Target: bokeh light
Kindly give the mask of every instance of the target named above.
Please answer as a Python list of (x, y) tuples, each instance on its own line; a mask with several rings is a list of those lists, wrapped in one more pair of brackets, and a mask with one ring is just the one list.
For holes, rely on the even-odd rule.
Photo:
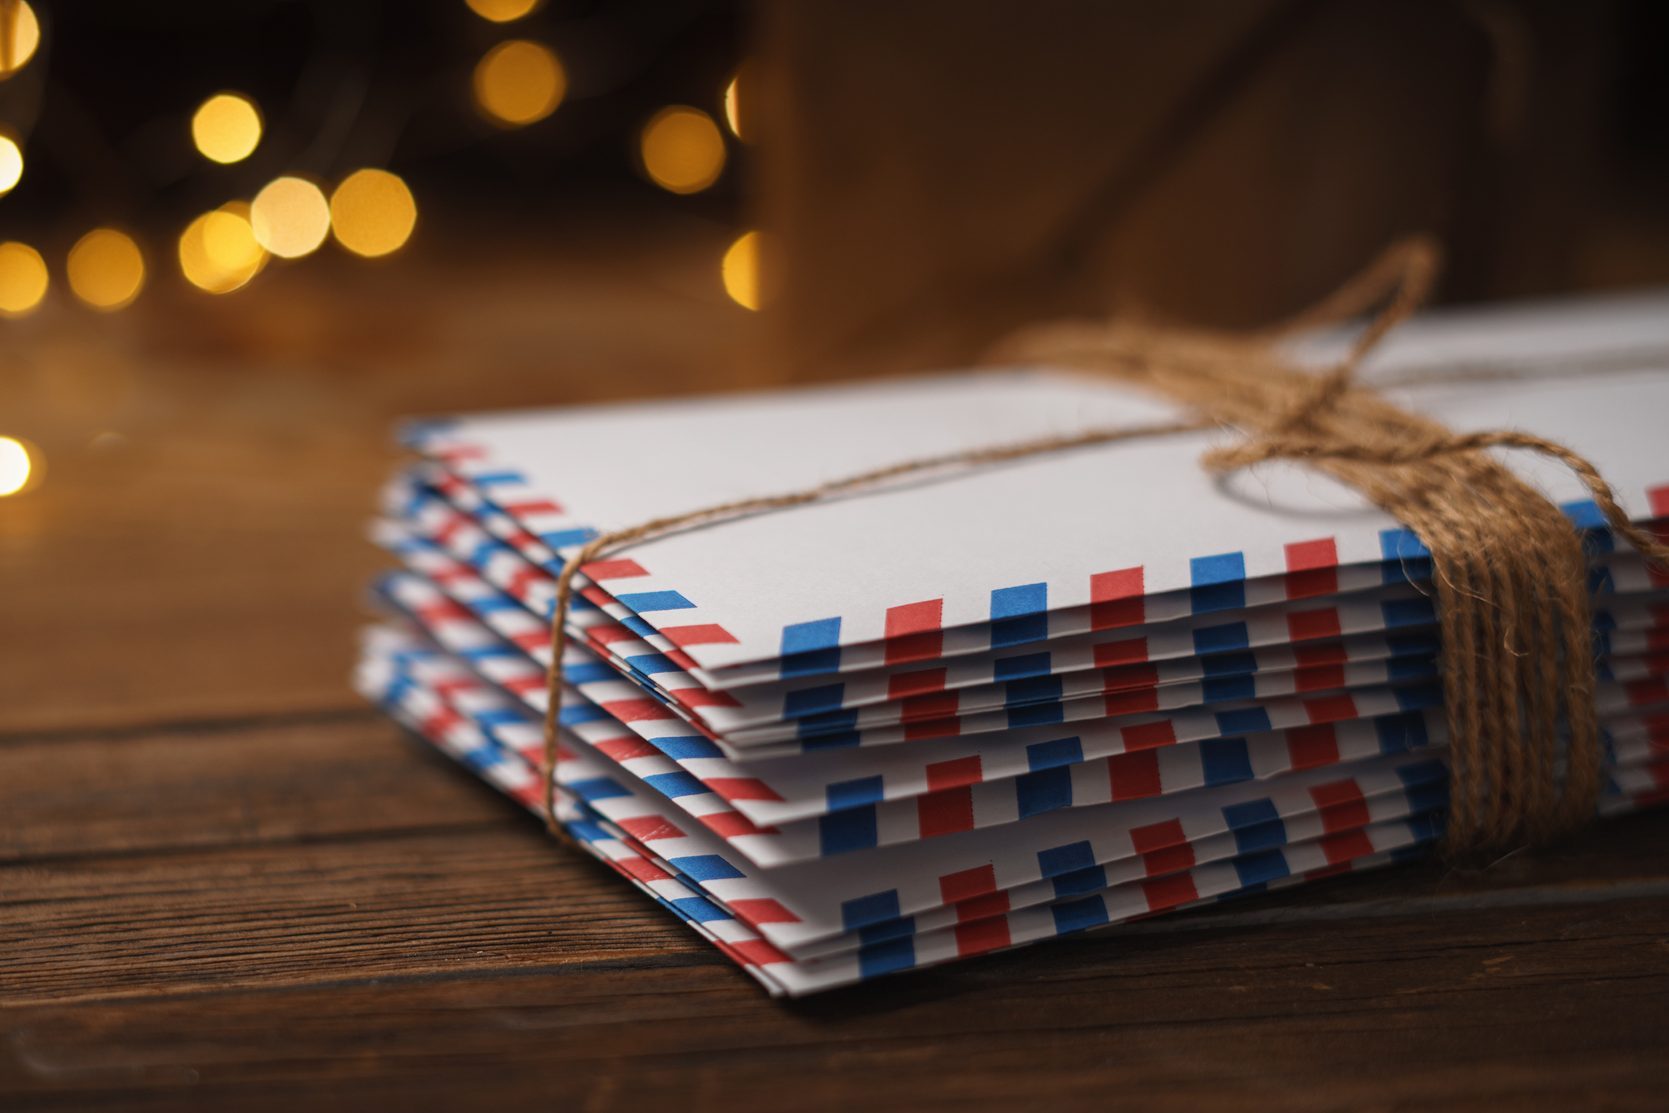
[(547, 46), (526, 40), (511, 40), (496, 45), (483, 56), (473, 72), (473, 87), (477, 106), (490, 119), (505, 126), (525, 126), (549, 116), (560, 103), (566, 91), (566, 75), (558, 58)]
[(330, 220), (333, 234), (343, 247), (359, 255), (371, 257), (386, 255), (402, 247), (412, 234), (417, 218), (416, 203), (408, 187), (400, 177), (384, 170), (366, 168), (352, 173), (335, 189), (330, 200)]
[(22, 151), (17, 142), (8, 136), (0, 134), (0, 195), (8, 192), (16, 186), (22, 177), (24, 166)]
[(251, 206), (250, 221), (257, 244), (272, 254), (284, 258), (296, 258), (309, 254), (320, 246), (329, 232), (330, 214), (328, 203), (317, 185), (300, 177), (286, 176), (273, 180), (257, 194)]
[(125, 307), (137, 297), (145, 281), (145, 264), (139, 247), (131, 237), (117, 229), (101, 228), (87, 233), (70, 249), (66, 267), (68, 283), (77, 297), (97, 310), (112, 311)]
[(14, 242), (0, 244), (0, 316), (19, 317), (34, 310), (46, 295), (46, 262), (38, 251), (26, 244)]
[(712, 118), (700, 110), (686, 106), (673, 106), (659, 111), (644, 128), (640, 140), (640, 153), (644, 170), (656, 184), (674, 193), (685, 194), (698, 192), (712, 185), (723, 170), (726, 155), (723, 138)]
[(477, 15), (486, 20), (497, 23), (509, 22), (522, 18), (540, 7), (543, 0), (466, 0), (468, 7)]
[(39, 458), (39, 450), (18, 438), (0, 435), (0, 498), (14, 495), (38, 484), (41, 470), (36, 462)]
[[(744, 65), (732, 78), (723, 92), (723, 105), (726, 122), (731, 133), (738, 139), (746, 142), (749, 137), (744, 131), (742, 110), (744, 105), (743, 94), (743, 79), (749, 68)], [(750, 79), (747, 83), (750, 87), (752, 83)]]
[(38, 20), (31, 6), (22, 0), (0, 3), (0, 78), (8, 77), (23, 67), (35, 54), (40, 42), (40, 30)]
[(761, 303), (761, 259), (762, 237), (759, 231), (748, 231), (737, 238), (726, 251), (721, 262), (721, 276), (726, 293), (736, 303), (749, 310), (758, 310)]
[(237, 93), (219, 93), (205, 100), (193, 115), (191, 127), (194, 144), (201, 154), (212, 161), (224, 164), (234, 163), (248, 157), (256, 148), (262, 135), (262, 121), (259, 111), (251, 100)]
[(250, 206), (242, 202), (234, 202), (195, 218), (181, 235), (178, 247), (181, 272), (191, 284), (210, 293), (225, 294), (242, 287), (260, 271), (265, 264), (267, 253), (256, 240), (249, 218)]

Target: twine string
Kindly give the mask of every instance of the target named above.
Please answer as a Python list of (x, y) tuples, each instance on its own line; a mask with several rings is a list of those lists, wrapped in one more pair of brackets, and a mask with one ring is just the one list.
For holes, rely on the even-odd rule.
[[(878, 489), (899, 479), (935, 472), (954, 473), (1064, 451), (1215, 428), (1234, 430), (1241, 438), (1203, 453), (1201, 466), (1220, 476), (1272, 460), (1293, 461), (1342, 481), (1412, 530), (1431, 556), (1440, 631), (1440, 661), (1450, 757), (1450, 809), (1445, 834), (1449, 853), (1494, 852), (1555, 837), (1592, 817), (1602, 784), (1603, 748), (1597, 721), (1587, 562), (1579, 531), (1555, 505), (1498, 461), (1495, 451), (1524, 451), (1560, 463), (1584, 485), (1609, 528), (1649, 560), (1669, 567), (1669, 546), (1628, 520), (1611, 487), (1588, 458), (1552, 440), (1513, 429), (1455, 433), (1427, 417), (1404, 410), (1356, 380), (1361, 362), (1426, 300), (1437, 272), (1438, 251), (1428, 239), (1416, 238), (1399, 243), (1310, 309), (1276, 328), (1256, 333), (1224, 334), (1114, 322), (1057, 322), (1020, 331), (994, 354), (1001, 360), (1078, 368), (1145, 387), (1185, 407), (1192, 416), (1177, 421), (1090, 430), (907, 460), (790, 492), (734, 500), (601, 533), (568, 557), (555, 581), (544, 727), (544, 810), (551, 832), (566, 837), (556, 817), (556, 781), (567, 625), (576, 576), (604, 553), (681, 530)], [(1319, 373), (1298, 366), (1277, 349), (1295, 330), (1342, 322), (1382, 304), (1339, 362)]]

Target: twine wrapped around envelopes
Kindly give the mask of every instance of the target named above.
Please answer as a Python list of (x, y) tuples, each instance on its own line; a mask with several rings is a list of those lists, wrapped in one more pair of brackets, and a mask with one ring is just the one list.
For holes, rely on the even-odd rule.
[[(1358, 366), (1386, 335), (1424, 303), (1436, 272), (1439, 253), (1429, 239), (1400, 242), (1322, 302), (1280, 328), (1254, 333), (1226, 334), (1119, 323), (1055, 323), (1029, 328), (1008, 339), (996, 354), (1005, 362), (1078, 368), (1155, 391), (1195, 415), (1183, 421), (1086, 431), (905, 461), (794, 492), (731, 501), (602, 533), (569, 557), (556, 580), (543, 752), (544, 811), (553, 834), (565, 835), (555, 816), (556, 767), (566, 625), (575, 575), (605, 552), (687, 528), (869, 490), (907, 475), (974, 468), (1048, 453), (1183, 432), (1225, 427), (1241, 439), (1204, 453), (1202, 467), (1221, 475), (1271, 459), (1297, 461), (1341, 481), (1410, 528), (1430, 552), (1441, 635), (1440, 662), (1448, 729), (1450, 800), (1445, 840), (1450, 854), (1491, 853), (1552, 839), (1592, 817), (1601, 788), (1603, 746), (1594, 705), (1595, 673), (1586, 557), (1580, 534), (1563, 512), (1498, 461), (1490, 450), (1521, 449), (1557, 460), (1581, 479), (1610, 528), (1652, 561), (1669, 567), (1669, 548), (1628, 520), (1610, 487), (1589, 461), (1559, 444), (1515, 430), (1455, 434), (1432, 419), (1404, 410), (1355, 380)], [(1347, 320), (1384, 303), (1339, 363), (1318, 373), (1293, 362), (1277, 346), (1301, 329)]]

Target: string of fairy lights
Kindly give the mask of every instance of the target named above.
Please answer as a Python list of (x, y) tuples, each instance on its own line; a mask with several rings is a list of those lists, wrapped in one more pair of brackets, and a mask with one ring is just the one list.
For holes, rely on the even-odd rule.
[[(65, 254), (61, 277), (75, 301), (98, 312), (115, 313), (138, 301), (168, 257), (189, 287), (208, 295), (227, 295), (250, 284), (272, 260), (300, 260), (332, 242), (352, 256), (375, 258), (393, 255), (408, 243), (418, 226), (419, 204), (407, 182), (386, 167), (368, 166), (353, 170), (331, 185), (300, 174), (279, 175), (246, 199), (234, 198), (189, 220), (169, 249), (144, 246), (131, 232), (115, 226), (94, 227), (79, 237)], [(500, 129), (527, 128), (556, 114), (568, 92), (568, 75), (558, 54), (546, 43), (510, 34), (510, 26), (537, 11), (544, 0), (462, 0), (473, 13), (489, 23), (506, 26), (507, 37), (489, 46), (472, 69), (471, 92), (476, 109)], [(639, 129), (634, 150), (645, 178), (674, 195), (698, 194), (717, 183), (727, 167), (730, 140), (745, 142), (742, 108), (747, 81), (739, 70), (716, 99), (717, 115), (688, 104), (671, 104), (654, 113)], [(195, 154), (215, 165), (239, 164), (259, 150), (266, 129), (261, 109), (251, 96), (233, 89), (213, 92), (197, 105), (187, 124)], [(0, 241), (0, 318), (26, 317), (52, 297), (53, 273), (40, 249), (21, 240)], [(0, 0), (0, 82), (28, 67), (42, 46), (42, 26), (28, 0)], [(716, 269), (726, 295), (745, 310), (759, 309), (761, 232), (745, 230), (728, 245)], [(0, 498), (38, 487), (45, 469), (38, 448), (19, 437), (0, 436)], [(0, 200), (20, 183), (26, 171), (25, 144), (0, 121)]]

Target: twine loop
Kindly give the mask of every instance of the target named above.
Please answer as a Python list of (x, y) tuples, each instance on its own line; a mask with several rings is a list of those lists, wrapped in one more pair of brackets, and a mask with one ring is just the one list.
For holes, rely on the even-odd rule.
[[(1401, 241), (1315, 306), (1280, 327), (1256, 333), (1226, 334), (1117, 322), (1057, 322), (1022, 330), (997, 349), (996, 360), (1083, 369), (1148, 389), (1186, 407), (1189, 419), (1134, 427), (1104, 428), (905, 461), (792, 492), (732, 501), (603, 533), (568, 558), (556, 580), (544, 739), (544, 808), (551, 831), (563, 835), (554, 813), (565, 629), (576, 575), (605, 552), (699, 525), (814, 503), (830, 497), (875, 489), (902, 477), (963, 470), (1066, 450), (1220, 427), (1239, 433), (1238, 440), (1205, 451), (1200, 464), (1219, 475), (1275, 460), (1293, 461), (1343, 482), (1411, 529), (1430, 554), (1441, 637), (1439, 659), (1448, 732), (1450, 800), (1445, 843), (1450, 854), (1493, 853), (1554, 838), (1592, 818), (1602, 786), (1604, 753), (1594, 701), (1596, 680), (1587, 560), (1579, 533), (1560, 509), (1499, 462), (1498, 450), (1528, 451), (1559, 462), (1581, 479), (1610, 528), (1650, 560), (1669, 567), (1669, 547), (1628, 521), (1611, 488), (1588, 459), (1557, 443), (1516, 429), (1457, 433), (1429, 418), (1403, 409), (1356, 380), (1361, 362), (1424, 302), (1437, 273), (1439, 252), (1429, 239)], [(1279, 346), (1296, 331), (1347, 320), (1382, 305), (1337, 364), (1318, 373), (1294, 363)]]

